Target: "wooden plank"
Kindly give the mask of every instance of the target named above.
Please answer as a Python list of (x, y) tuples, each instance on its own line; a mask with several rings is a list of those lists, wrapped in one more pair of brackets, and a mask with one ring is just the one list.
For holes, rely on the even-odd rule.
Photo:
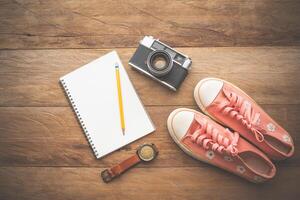
[[(1, 126), (0, 143), (0, 166), (93, 166), (108, 167), (135, 153), (137, 146), (146, 142), (152, 142), (156, 144), (160, 150), (158, 161), (151, 166), (159, 167), (208, 166), (203, 163), (197, 161), (182, 152), (175, 144), (169, 135), (166, 126), (167, 118), (170, 112), (176, 108), (176, 106), (152, 106), (146, 107), (157, 128), (156, 132), (144, 138), (133, 143), (110, 155), (99, 160), (95, 159), (89, 146), (70, 108), (65, 107), (31, 108), (26, 107), (12, 108), (14, 107), (6, 108), (4, 107), (0, 108), (0, 122)], [(300, 141), (299, 137), (300, 127), (299, 123), (300, 119), (300, 109), (298, 105), (264, 105), (263, 108), (290, 132), (294, 139), (296, 150), (294, 157), (281, 163), (281, 166), (300, 166), (300, 149), (296, 147), (300, 145)], [(196, 107), (188, 107), (190, 108), (197, 109)], [(146, 167), (144, 164), (140, 167)]]
[(269, 182), (262, 185), (253, 184), (233, 175), (213, 167), (207, 168), (200, 167), (168, 168), (136, 168), (132, 169), (122, 176), (107, 185), (100, 180), (99, 174), (102, 168), (61, 168), (11, 167), (10, 168), (0, 167), (0, 199), (28, 199), (32, 200), (39, 199), (70, 199), (74, 200), (81, 199), (99, 199), (103, 200), (122, 199), (157, 199), (225, 199), (223, 200), (240, 199), (250, 200), (257, 199), (297, 199), (300, 194), (298, 187), (298, 180), (300, 176), (299, 168), (291, 167), (285, 167), (278, 172), (277, 177)]
[[(117, 49), (126, 67), (128, 73), (137, 91), (145, 105), (195, 105), (192, 95), (194, 87), (199, 80), (206, 77), (216, 77), (225, 79), (234, 83), (250, 94), (258, 103), (265, 104), (300, 104), (300, 92), (298, 88), (300, 84), (299, 75), (300, 47), (259, 47), (241, 47), (237, 48), (179, 48), (185, 53), (189, 55), (193, 60), (193, 66), (190, 72), (179, 91), (175, 93), (161, 86), (156, 82), (140, 74), (127, 66), (127, 62), (135, 49)], [(0, 106), (68, 106), (68, 103), (58, 82), (59, 77), (100, 56), (110, 50), (46, 50), (24, 51), (20, 50), (18, 51), (0, 51)]]
[(0, 0), (0, 48), (12, 49), (43, 48), (101, 48), (134, 47), (144, 35), (153, 35), (174, 46), (246, 46), (269, 45), (300, 45), (300, 39), (300, 12), (300, 2), (296, 0), (279, 1), (265, 0), (246, 1), (242, 0), (228, 1), (213, 0), (185, 1), (161, 0), (154, 3), (146, 0), (114, 1), (97, 1), (83, 0), (61, 1), (39, 1), (33, 0), (25, 1), (15, 0), (11, 1)]

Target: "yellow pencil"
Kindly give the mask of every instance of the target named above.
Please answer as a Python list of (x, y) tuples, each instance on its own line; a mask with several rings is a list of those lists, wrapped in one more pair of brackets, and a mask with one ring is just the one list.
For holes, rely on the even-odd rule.
[(116, 76), (118, 92), (119, 107), (120, 117), (122, 132), (124, 136), (125, 133), (125, 127), (124, 112), (123, 107), (122, 94), (121, 85), (120, 76), (119, 67), (118, 63), (115, 64)]

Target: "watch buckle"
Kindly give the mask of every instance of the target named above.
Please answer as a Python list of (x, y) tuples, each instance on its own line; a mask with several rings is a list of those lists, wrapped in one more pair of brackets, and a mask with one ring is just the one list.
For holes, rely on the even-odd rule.
[(104, 182), (106, 183), (110, 182), (113, 178), (109, 170), (107, 169), (106, 169), (101, 172), (101, 176)]

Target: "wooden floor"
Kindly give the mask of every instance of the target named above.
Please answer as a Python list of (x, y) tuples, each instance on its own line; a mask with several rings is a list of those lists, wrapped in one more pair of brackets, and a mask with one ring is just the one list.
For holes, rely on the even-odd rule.
[[(92, 199), (110, 200), (115, 199), (234, 199), (299, 199), (300, 193), (300, 21), (300, 1), (296, 0), (213, 0), (185, 1), (163, 0), (159, 1), (131, 0), (102, 1), (90, 0), (47, 1), (43, 0), (0, 0), (0, 200), (29, 199), (29, 200)], [(294, 138), (296, 148), (295, 157), (276, 164), (278, 172), (273, 181), (260, 185), (255, 185), (222, 170), (194, 160), (179, 149), (171, 139), (166, 128), (166, 119), (172, 110), (179, 107), (197, 108), (192, 96), (193, 88), (199, 80), (208, 76), (222, 78), (234, 83), (246, 91), (274, 118), (287, 129)], [(108, 52), (115, 48), (120, 56), (135, 87), (157, 128), (156, 132), (123, 148), (100, 160), (95, 159), (58, 82), (59, 77)], [(193, 60), (193, 67), (179, 91), (174, 93), (131, 69), (127, 64), (139, 41), (145, 35), (153, 35), (190, 56)], [(100, 179), (99, 174), (102, 169), (112, 166), (135, 152), (135, 147), (145, 142), (154, 142), (160, 150), (159, 158), (147, 165), (141, 164), (110, 184), (104, 184)]]

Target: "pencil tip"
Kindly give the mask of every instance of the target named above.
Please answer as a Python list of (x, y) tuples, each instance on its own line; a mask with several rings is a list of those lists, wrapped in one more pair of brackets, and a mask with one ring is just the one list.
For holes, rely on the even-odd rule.
[(119, 64), (117, 63), (115, 63), (115, 68), (119, 68)]
[(124, 136), (125, 134), (125, 129), (122, 128), (122, 132)]

